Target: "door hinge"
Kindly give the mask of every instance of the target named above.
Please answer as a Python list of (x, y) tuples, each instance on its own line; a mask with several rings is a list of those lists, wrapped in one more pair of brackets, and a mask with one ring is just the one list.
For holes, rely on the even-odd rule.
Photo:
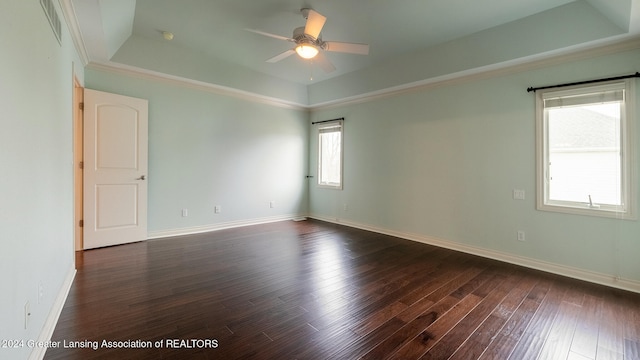
[(84, 163), (85, 162), (81, 161), (79, 163), (79, 168), (82, 169), (84, 168)]
[(84, 221), (83, 220), (79, 220), (79, 227), (83, 227), (84, 225)]
[(80, 102), (79, 104), (79, 108), (80, 110), (84, 110), (84, 102)]

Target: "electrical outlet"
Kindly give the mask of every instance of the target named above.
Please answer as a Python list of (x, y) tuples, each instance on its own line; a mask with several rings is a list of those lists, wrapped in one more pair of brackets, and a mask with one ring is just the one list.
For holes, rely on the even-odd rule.
[(345, 204), (343, 204), (343, 211), (346, 211), (344, 212), (348, 211), (348, 206), (345, 202)]
[(217, 205), (214, 208), (214, 213), (218, 214), (221, 213), (221, 206)]
[(275, 201), (270, 201), (269, 204), (270, 208), (275, 208)]
[(26, 329), (28, 328), (30, 316), (31, 316), (30, 305), (29, 301), (27, 301), (24, 306), (24, 329)]
[(187, 217), (188, 215), (188, 209), (184, 208), (186, 209), (182, 209), (182, 217)]
[(523, 241), (524, 243), (525, 239), (525, 232), (523, 231), (518, 231), (517, 234), (517, 240), (519, 241)]

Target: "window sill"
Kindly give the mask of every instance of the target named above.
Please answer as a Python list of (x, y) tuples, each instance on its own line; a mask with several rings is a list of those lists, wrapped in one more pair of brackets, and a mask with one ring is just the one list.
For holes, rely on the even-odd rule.
[(588, 205), (583, 207), (581, 206), (577, 206), (561, 205), (537, 203), (537, 210), (577, 215), (600, 217), (627, 220), (637, 220), (636, 214), (630, 211), (619, 211), (611, 209), (601, 208), (589, 208)]
[(336, 186), (332, 185), (328, 185), (318, 184), (318, 188), (325, 189), (341, 190), (343, 189), (342, 185), (338, 185)]

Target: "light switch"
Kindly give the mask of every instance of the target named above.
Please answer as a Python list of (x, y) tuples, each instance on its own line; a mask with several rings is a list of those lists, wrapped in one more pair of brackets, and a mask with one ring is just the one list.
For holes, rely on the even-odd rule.
[(525, 200), (525, 190), (518, 189), (514, 189), (513, 192), (513, 199), (518, 200)]

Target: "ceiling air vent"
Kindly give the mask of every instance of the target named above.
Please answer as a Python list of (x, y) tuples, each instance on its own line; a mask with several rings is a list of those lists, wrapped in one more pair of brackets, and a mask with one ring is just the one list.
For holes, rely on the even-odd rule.
[(51, 26), (55, 36), (59, 43), (61, 44), (61, 32), (62, 30), (60, 18), (59, 18), (54, 5), (53, 0), (39, 0), (47, 17)]

